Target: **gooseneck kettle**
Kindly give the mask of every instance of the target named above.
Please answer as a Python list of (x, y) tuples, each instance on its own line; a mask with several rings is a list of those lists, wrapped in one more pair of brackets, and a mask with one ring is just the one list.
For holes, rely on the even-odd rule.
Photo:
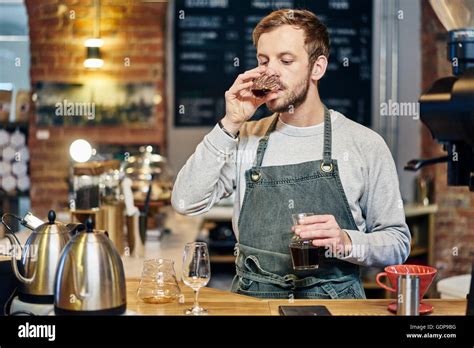
[(57, 272), (55, 298), (55, 313), (61, 315), (116, 315), (123, 314), (126, 310), (126, 291), (124, 270), (122, 261), (118, 252), (106, 233), (94, 230), (91, 218), (86, 221), (86, 230), (76, 234), (67, 244), (60, 259)]
[[(24, 302), (34, 303), (51, 304), (54, 302), (54, 285), (57, 267), (62, 251), (71, 238), (72, 234), (84, 227), (82, 224), (71, 224), (67, 225), (56, 221), (56, 213), (51, 209), (48, 214), (48, 222), (42, 224), (35, 228), (22, 249), (17, 238), (13, 234), (9, 233), (5, 235), (9, 240), (12, 246), (12, 268), (16, 277), (20, 282), (18, 293), (19, 299)], [(20, 262), (17, 263), (17, 256), (20, 256)]]

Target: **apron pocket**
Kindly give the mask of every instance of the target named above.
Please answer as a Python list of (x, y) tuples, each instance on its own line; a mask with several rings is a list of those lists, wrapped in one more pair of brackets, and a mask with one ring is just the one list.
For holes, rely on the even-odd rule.
[(237, 293), (242, 295), (265, 299), (283, 299), (288, 300), (292, 297), (290, 297), (290, 293), (283, 291), (247, 291), (239, 289)]
[(277, 286), (254, 281), (241, 277), (236, 276), (235, 283), (235, 287), (233, 284), (233, 292), (239, 294), (259, 298), (282, 299), (289, 299), (291, 293)]
[(357, 299), (366, 299), (366, 297), (365, 292), (363, 287), (359, 281), (358, 281), (351, 285), (351, 287), (353, 292)]
[(360, 283), (357, 281), (352, 281), (350, 282), (339, 283), (329, 282), (315, 286), (304, 291), (300, 291), (296, 293), (296, 298), (317, 299), (361, 299), (365, 298), (365, 294), (360, 292)]
[(315, 287), (309, 290), (305, 291), (299, 291), (295, 292), (295, 298), (298, 299), (331, 299), (336, 297), (331, 297), (331, 295), (326, 291), (319, 286), (315, 286)]
[(362, 294), (360, 290), (359, 291), (360, 287), (361, 289), (360, 282), (357, 280), (351, 282), (338, 284), (339, 283), (335, 283), (329, 284), (332, 286), (336, 293), (336, 297), (334, 298), (343, 299), (360, 299), (365, 298), (365, 294)]

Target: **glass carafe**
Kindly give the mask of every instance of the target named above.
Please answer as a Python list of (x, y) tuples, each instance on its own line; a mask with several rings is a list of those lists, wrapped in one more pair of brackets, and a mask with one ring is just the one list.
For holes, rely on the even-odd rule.
[(154, 303), (156, 304), (173, 302), (179, 298), (181, 292), (176, 277), (173, 261), (165, 259), (151, 259), (144, 261), (143, 269), (139, 287), (137, 291), (137, 296), (143, 301), (147, 303)]

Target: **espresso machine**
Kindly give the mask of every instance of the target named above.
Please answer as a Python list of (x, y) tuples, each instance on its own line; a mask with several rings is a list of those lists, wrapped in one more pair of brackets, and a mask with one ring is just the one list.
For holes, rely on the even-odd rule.
[[(431, 88), (420, 97), (420, 118), (430, 131), (434, 139), (443, 145), (447, 155), (438, 158), (428, 159), (418, 159), (410, 161), (405, 168), (407, 170), (416, 171), (425, 166), (446, 161), (448, 165), (448, 185), (457, 186), (468, 186), (470, 191), (474, 191), (474, 18), (468, 24), (464, 22), (470, 17), (465, 12), (469, 13), (474, 16), (474, 1), (448, 1), (432, 0), (431, 2), (442, 23), (449, 29), (448, 56), (452, 65), (453, 76), (445, 77), (435, 81)], [(461, 9), (457, 8), (463, 2), (466, 10), (461, 14)], [(459, 18), (459, 29), (451, 29), (457, 24), (455, 18)], [(451, 10), (455, 11), (453, 16), (446, 15)]]
[[(453, 76), (445, 77), (435, 81), (431, 88), (420, 97), (420, 118), (430, 131), (433, 138), (443, 145), (446, 155), (438, 158), (412, 160), (405, 166), (405, 170), (416, 171), (425, 166), (443, 162), (447, 162), (447, 180), (449, 186), (468, 186), (470, 191), (474, 193), (474, 0), (430, 0), (431, 5), (441, 22), (448, 31), (448, 39), (447, 48), (448, 58), (452, 65)], [(468, 297), (467, 315), (474, 315), (474, 263), (473, 261), (470, 293)]]

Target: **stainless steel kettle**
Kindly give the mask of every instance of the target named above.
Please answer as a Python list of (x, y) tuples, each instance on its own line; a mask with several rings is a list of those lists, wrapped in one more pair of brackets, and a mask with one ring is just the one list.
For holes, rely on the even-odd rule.
[[(9, 233), (5, 235), (9, 240), (13, 248), (12, 255), (12, 268), (20, 283), (18, 295), (20, 300), (24, 302), (50, 304), (54, 303), (54, 284), (57, 267), (63, 249), (71, 238), (71, 234), (80, 228), (83, 224), (74, 224), (66, 225), (60, 222), (56, 222), (56, 215), (52, 209), (48, 214), (48, 222), (42, 224), (35, 228), (27, 240), (22, 250), (18, 240), (13, 234)], [(17, 256), (21, 251), (21, 262), (17, 263)]]
[(86, 230), (75, 235), (65, 248), (59, 262), (56, 279), (55, 302), (55, 313), (61, 315), (116, 315), (123, 314), (126, 310), (126, 291), (124, 270), (122, 261), (118, 252), (106, 233), (94, 231), (92, 222), (89, 218), (86, 222)]

